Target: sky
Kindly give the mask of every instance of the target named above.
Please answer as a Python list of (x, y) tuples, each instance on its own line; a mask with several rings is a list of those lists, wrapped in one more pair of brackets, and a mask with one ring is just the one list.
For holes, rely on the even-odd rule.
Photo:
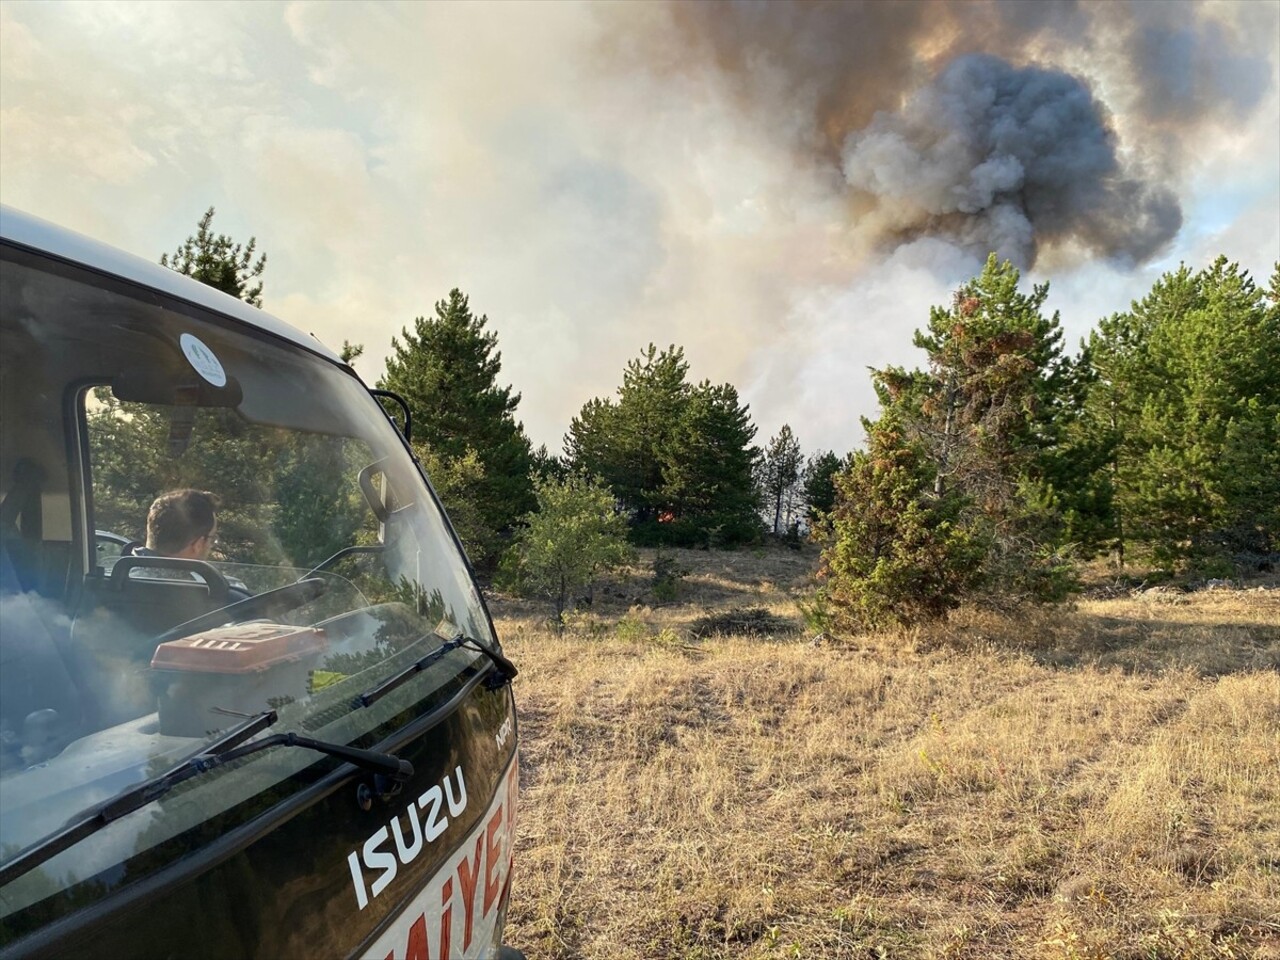
[(1126, 308), (1165, 270), (1228, 255), (1265, 283), (1280, 255), (1280, 1), (1155, 3), (994, 0), (888, 2), (404, 3), (68, 3), (7, 0), (0, 6), (0, 201), (152, 260), (176, 248), (211, 205), (216, 228), (267, 253), (264, 308), (337, 349), (346, 339), (366, 347), (355, 367), (371, 385), (381, 373), (393, 338), (457, 286), (498, 337), (503, 380), (522, 396), (517, 413), (532, 441), (555, 451), (585, 401), (615, 394), (625, 365), (650, 343), (683, 346), (693, 381), (732, 382), (750, 408), (761, 445), (787, 422), (807, 450), (849, 451), (863, 440), (859, 418), (876, 414), (867, 368), (923, 363), (911, 336), (992, 251), (1017, 263), (1027, 282), (1046, 282), (1072, 349), (1098, 319)]

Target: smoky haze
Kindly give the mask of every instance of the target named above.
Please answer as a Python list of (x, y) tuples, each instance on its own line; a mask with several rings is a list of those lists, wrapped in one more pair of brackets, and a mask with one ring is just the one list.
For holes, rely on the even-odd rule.
[[(172, 248), (214, 204), (217, 228), (269, 252), (265, 307), (336, 348), (346, 339), (367, 347), (356, 367), (369, 381), (381, 376), (391, 337), (458, 286), (500, 339), (503, 381), (523, 396), (518, 414), (533, 440), (555, 448), (586, 400), (614, 395), (623, 367), (650, 342), (684, 346), (693, 378), (733, 382), (750, 408), (761, 442), (789, 422), (806, 447), (847, 451), (861, 440), (860, 419), (878, 407), (866, 369), (921, 362), (911, 334), (980, 267), (988, 244), (1028, 266), (1027, 281), (1052, 281), (1049, 308), (1061, 310), (1068, 343), (1137, 296), (1178, 259), (1198, 266), (1225, 252), (1259, 274), (1280, 258), (1280, 6), (1274, 0), (1206, 3), (887, 0), (880, 2), (385, 4), (0, 3), (0, 200), (151, 259)], [(873, 147), (906, 158), (874, 167)]]
[[(729, 2), (672, 5), (670, 18), (694, 65), (709, 64), (726, 80), (740, 109), (840, 173), (833, 188), (845, 192), (853, 243), (874, 256), (921, 237), (937, 237), (979, 256), (991, 250), (1029, 268), (1046, 246), (1068, 250), (1073, 259), (1104, 258), (1123, 266), (1148, 261), (1167, 248), (1183, 221), (1173, 188), (1189, 140), (1207, 127), (1249, 115), (1269, 85), (1269, 36), (1251, 37), (1238, 8), (1195, 3), (1085, 3), (1012, 0), (764, 3)], [(1095, 90), (1105, 85), (1124, 103), (1126, 124), (1118, 130), (1110, 107)], [(669, 54), (652, 57), (663, 69), (681, 71)]]

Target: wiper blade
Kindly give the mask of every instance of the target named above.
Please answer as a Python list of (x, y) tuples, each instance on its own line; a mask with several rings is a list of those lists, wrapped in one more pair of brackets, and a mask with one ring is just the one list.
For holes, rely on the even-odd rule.
[(387, 754), (316, 740), (290, 732), (273, 735), (246, 743), (251, 738), (277, 721), (277, 711), (271, 710), (252, 717), (210, 745), (208, 749), (182, 763), (167, 773), (129, 789), (100, 805), (96, 810), (40, 841), (0, 868), (0, 886), (7, 884), (115, 821), (160, 798), (180, 783), (230, 762), (275, 746), (295, 746), (309, 749), (342, 759), (356, 766), (389, 776), (396, 782), (403, 783), (413, 777), (414, 769), (411, 763)]
[(374, 687), (357, 696), (354, 703), (355, 708), (368, 707), (454, 650), (461, 648), (473, 649), (485, 655), (497, 668), (496, 673), (486, 683), (489, 689), (496, 689), (508, 683), (518, 675), (518, 670), (509, 659), (477, 640), (460, 633), (451, 639)]
[(251, 717), (211, 744), (201, 753), (183, 762), (167, 773), (130, 788), (99, 806), (96, 810), (36, 843), (0, 869), (0, 887), (21, 876), (116, 820), (165, 794), (175, 785), (197, 774), (218, 757), (276, 722), (277, 714), (272, 710)]

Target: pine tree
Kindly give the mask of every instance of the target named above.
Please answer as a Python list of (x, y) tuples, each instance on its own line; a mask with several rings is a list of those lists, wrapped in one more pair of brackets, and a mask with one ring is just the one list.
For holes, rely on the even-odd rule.
[(1089, 408), (1088, 399), (1098, 380), (1098, 371), (1090, 344), (1084, 343), (1078, 358), (1064, 361), (1061, 393), (1054, 404), (1053, 430), (1055, 442), (1044, 445), (1040, 453), (1043, 485), (1052, 495), (1059, 525), (1058, 540), (1083, 558), (1120, 549), (1120, 520), (1115, 498), (1115, 467), (1116, 433), (1110, 418), (1115, 413), (1104, 408), (1095, 413)]
[(801, 481), (804, 459), (798, 439), (794, 435), (789, 424), (784, 424), (777, 435), (770, 439), (760, 462), (759, 481), (763, 501), (771, 522), (771, 532), (775, 537), (790, 526), (793, 514), (801, 495)]
[(599, 477), (613, 491), (627, 514), (633, 516), (640, 512), (643, 506), (640, 487), (632, 480), (630, 464), (638, 457), (637, 452), (624, 449), (622, 432), (618, 426), (621, 416), (619, 404), (608, 399), (594, 398), (584, 404), (579, 414), (572, 419), (563, 443), (565, 465), (572, 472)]
[(492, 531), (504, 531), (535, 504), (531, 479), (531, 445), (514, 413), (521, 395), (496, 384), (502, 366), (496, 334), (485, 330), (488, 317), (472, 315), (467, 297), (455, 288), (445, 300), (437, 301), (433, 318), (416, 317), (413, 332), (403, 328), (399, 338), (392, 337), (392, 354), (378, 386), (404, 396), (413, 416), (415, 438), (423, 441), (439, 457), (452, 462), (464, 459), (473, 450), (484, 472), (475, 494), (479, 514)]
[(970, 502), (952, 486), (938, 493), (936, 463), (920, 441), (910, 439), (890, 413), (875, 423), (865, 422), (869, 449), (854, 453), (848, 470), (836, 476), (837, 497), (825, 526), (828, 545), (823, 554), (824, 593), (835, 628), (847, 630), (874, 629), (941, 619), (981, 583), (983, 562), (990, 546), (979, 524), (965, 518)]
[(1002, 602), (1022, 598), (1055, 599), (1067, 588), (1066, 568), (1054, 548), (1064, 537), (1063, 506), (1055, 482), (1062, 485), (1062, 408), (1072, 380), (1072, 367), (1062, 354), (1059, 315), (1043, 315), (1049, 284), (1034, 285), (1030, 294), (1019, 292), (1020, 274), (1012, 264), (990, 256), (980, 275), (959, 288), (949, 309), (932, 308), (927, 330), (916, 334), (915, 343), (929, 354), (928, 370), (907, 375), (892, 370), (877, 376), (880, 396), (898, 404), (907, 436), (922, 443), (935, 466), (935, 494), (940, 498), (953, 489), (964, 496), (993, 533), (983, 567), (990, 599)]
[(689, 386), (683, 349), (673, 345), (661, 351), (650, 343), (640, 357), (627, 363), (616, 401), (592, 399), (573, 420), (565, 440), (566, 458), (571, 469), (600, 477), (614, 493), (630, 520), (634, 542), (683, 544), (738, 543), (758, 536), (753, 471), (758, 451), (750, 444), (756, 431), (734, 388), (730, 384)]
[(172, 257), (161, 254), (160, 264), (255, 306), (261, 308), (263, 284), (261, 277), (266, 267), (266, 255), (262, 255), (255, 261), (256, 238), (251, 237), (246, 245), (235, 244), (229, 236), (212, 232), (211, 225), (215, 210), (211, 205), (199, 221), (196, 234), (190, 237), (176, 249)]
[(627, 362), (616, 403), (596, 398), (588, 402), (571, 422), (564, 446), (572, 469), (602, 477), (637, 524), (652, 523), (670, 508), (663, 495), (663, 451), (669, 444), (690, 395), (683, 349), (672, 345), (660, 352), (651, 342), (639, 358)]
[(478, 491), (483, 488), (484, 468), (477, 453), (470, 448), (461, 458), (446, 458), (439, 455), (426, 443), (415, 437), (412, 446), (414, 452), (446, 511), (451, 524), (463, 545), (470, 562), (476, 566), (489, 566), (500, 544), (496, 531), (490, 527), (480, 512)]
[(661, 499), (669, 505), (674, 523), (673, 530), (680, 538), (703, 546), (734, 545), (757, 539), (759, 531), (759, 504), (753, 479), (759, 452), (751, 443), (757, 429), (751, 422), (748, 408), (740, 403), (736, 389), (730, 384), (715, 385), (705, 380), (691, 392), (669, 444), (662, 451), (662, 478)]
[(940, 617), (968, 595), (996, 604), (1059, 599), (1071, 585), (1070, 570), (1055, 549), (1063, 532), (1061, 501), (1054, 486), (1062, 441), (1059, 425), (1072, 370), (1062, 357), (1058, 316), (1043, 316), (1047, 284), (1021, 294), (1017, 269), (991, 256), (980, 275), (958, 289), (950, 308), (933, 308), (926, 330), (916, 333), (915, 343), (929, 354), (926, 370), (891, 368), (872, 372), (882, 411), (877, 422), (864, 422), (870, 446), (836, 482), (837, 498), (828, 527), (824, 558), (830, 579), (828, 594), (838, 615), (865, 626)]
[(551, 453), (545, 444), (541, 444), (531, 455), (531, 465), (532, 475), (546, 480), (563, 480), (569, 475), (569, 469), (564, 458)]
[(1018, 291), (1020, 275), (1008, 260), (1002, 263), (992, 254), (982, 273), (957, 291), (950, 309), (932, 308), (926, 332), (917, 332), (914, 343), (928, 353), (929, 372), (915, 381), (922, 416), (914, 421), (917, 432), (937, 465), (938, 493), (954, 482), (988, 508), (998, 509), (1025, 475), (1038, 471), (1035, 455), (1053, 440), (1053, 406), (1064, 377), (1058, 315), (1047, 318), (1041, 313), (1049, 285), (1036, 285), (1029, 296)]
[(820, 522), (821, 518), (831, 511), (836, 501), (835, 477), (849, 462), (848, 457), (843, 460), (831, 451), (820, 451), (809, 457), (806, 463), (802, 480), (804, 488), (803, 499), (805, 506), (807, 520), (811, 527)]
[(1089, 426), (1110, 444), (1119, 541), (1144, 547), (1157, 563), (1172, 565), (1253, 556), (1260, 562), (1277, 549), (1280, 525), (1280, 386), (1274, 372), (1280, 362), (1280, 310), (1238, 265), (1220, 257), (1206, 270), (1195, 272), (1184, 266), (1159, 278), (1147, 297), (1102, 324), (1088, 343), (1094, 376), (1084, 407)]

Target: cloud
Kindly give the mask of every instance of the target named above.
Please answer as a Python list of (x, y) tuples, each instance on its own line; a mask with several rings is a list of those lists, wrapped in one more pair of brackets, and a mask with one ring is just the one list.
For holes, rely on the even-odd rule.
[(45, 165), (51, 157), (56, 157), (69, 176), (92, 181), (110, 187), (117, 187), (138, 181), (158, 164), (155, 156), (135, 143), (114, 116), (88, 113), (72, 117), (48, 117), (28, 108), (14, 107), (0, 112), (0, 121), (6, 136), (15, 138), (12, 146), (4, 151), (0, 177), (26, 178)]

